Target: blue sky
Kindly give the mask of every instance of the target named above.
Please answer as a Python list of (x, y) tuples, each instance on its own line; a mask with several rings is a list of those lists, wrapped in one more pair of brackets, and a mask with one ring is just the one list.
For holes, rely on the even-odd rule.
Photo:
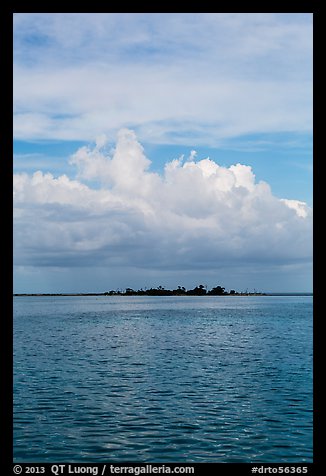
[(104, 291), (110, 289), (159, 285), (194, 285), (201, 281), (208, 285), (278, 291), (311, 291), (312, 281), (312, 14), (295, 13), (181, 14), (53, 14), (15, 13), (14, 18), (14, 168), (15, 214), (14, 222), (15, 292)]

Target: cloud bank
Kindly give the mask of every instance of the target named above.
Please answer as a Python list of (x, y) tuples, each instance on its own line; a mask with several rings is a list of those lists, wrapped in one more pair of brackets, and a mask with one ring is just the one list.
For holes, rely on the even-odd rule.
[(180, 271), (215, 270), (221, 267), (250, 266), (272, 267), (297, 265), (310, 262), (312, 251), (312, 210), (303, 202), (275, 197), (268, 184), (262, 181), (257, 183), (252, 168), (239, 163), (225, 168), (209, 158), (198, 160), (194, 150), (187, 156), (167, 162), (162, 175), (150, 171), (151, 162), (147, 157), (133, 130), (123, 129), (119, 131), (115, 148), (111, 150), (104, 136), (99, 137), (93, 147), (81, 147), (70, 159), (70, 166), (76, 168), (75, 180), (63, 175), (57, 177), (39, 170), (32, 175), (24, 173), (14, 175), (14, 256), (16, 265), (25, 266), (70, 268), (84, 266), (118, 269), (131, 267), (148, 270)]

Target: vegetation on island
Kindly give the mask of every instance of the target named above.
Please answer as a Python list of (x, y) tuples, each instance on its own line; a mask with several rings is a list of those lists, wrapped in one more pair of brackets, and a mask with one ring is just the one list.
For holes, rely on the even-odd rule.
[(135, 290), (127, 287), (125, 291), (110, 291), (103, 294), (111, 296), (113, 295), (134, 296), (202, 296), (206, 295), (215, 296), (238, 295), (261, 295), (264, 293), (256, 292), (237, 292), (233, 289), (228, 292), (221, 286), (217, 286), (207, 291), (207, 286), (200, 284), (194, 288), (189, 290), (182, 286), (178, 286), (176, 289), (170, 290), (160, 286), (156, 288), (145, 289)]

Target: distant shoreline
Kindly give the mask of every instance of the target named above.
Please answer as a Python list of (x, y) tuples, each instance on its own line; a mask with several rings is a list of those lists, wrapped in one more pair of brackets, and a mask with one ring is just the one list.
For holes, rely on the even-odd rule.
[[(190, 296), (195, 297), (199, 295), (191, 294), (183, 294), (179, 295), (175, 294), (174, 295), (154, 294), (150, 295), (146, 294), (143, 295), (119, 293), (111, 295), (107, 293), (14, 293), (13, 296), (16, 297), (95, 297), (112, 297), (112, 296), (129, 297), (176, 297), (174, 296), (180, 297), (184, 296), (188, 297)], [(313, 296), (313, 293), (306, 292), (290, 293), (249, 293), (241, 293), (217, 295), (212, 295), (208, 294), (202, 295), (207, 297), (214, 296), (212, 297), (221, 296), (235, 296), (239, 297), (244, 296), (285, 296)]]

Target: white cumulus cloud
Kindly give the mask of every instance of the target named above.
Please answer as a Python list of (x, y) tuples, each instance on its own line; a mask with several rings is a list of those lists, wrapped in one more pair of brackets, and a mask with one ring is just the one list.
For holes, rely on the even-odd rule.
[(268, 184), (262, 181), (257, 182), (252, 167), (239, 163), (225, 168), (209, 158), (197, 160), (195, 151), (190, 152), (190, 160), (182, 158), (167, 162), (162, 174), (151, 172), (151, 163), (133, 131), (123, 129), (119, 131), (115, 149), (110, 149), (104, 136), (98, 137), (94, 147), (81, 147), (70, 159), (70, 165), (76, 169), (76, 176), (74, 180), (64, 175), (58, 177), (38, 171), (31, 175), (17, 173), (14, 177), (15, 229), (14, 236), (15, 263), (19, 265), (68, 267), (91, 266), (127, 267), (169, 270), (217, 269), (221, 266), (250, 265), (257, 264), (265, 267), (278, 265), (283, 266), (298, 264), (311, 261), (312, 235), (312, 211), (304, 202), (275, 197)]

